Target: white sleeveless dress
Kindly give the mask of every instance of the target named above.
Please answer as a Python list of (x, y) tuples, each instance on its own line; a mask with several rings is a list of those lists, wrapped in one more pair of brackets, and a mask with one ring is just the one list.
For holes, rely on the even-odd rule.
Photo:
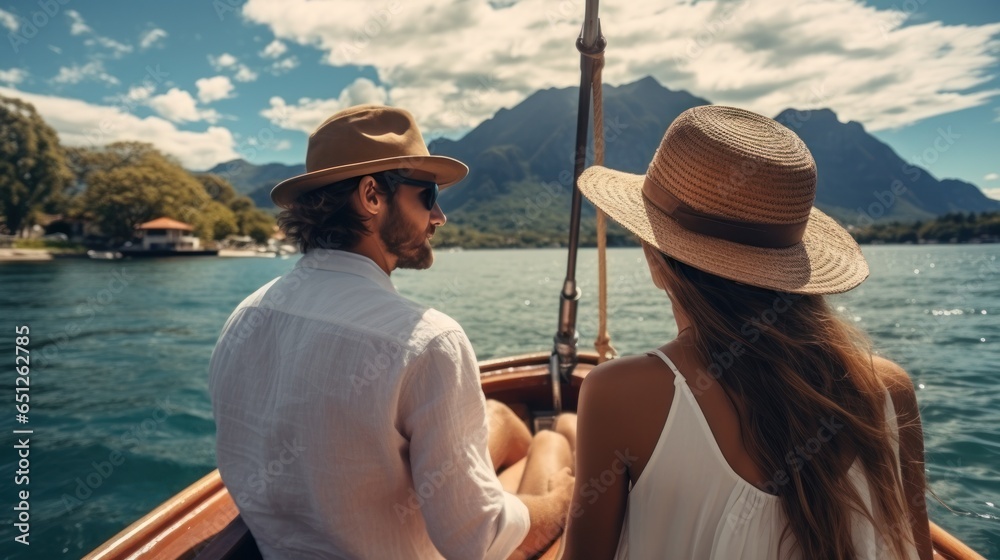
[[(629, 493), (626, 513), (616, 557), (620, 560), (668, 559), (673, 560), (789, 560), (802, 558), (798, 552), (789, 553), (794, 536), (788, 536), (779, 551), (779, 542), (786, 520), (777, 496), (764, 492), (741, 478), (727, 463), (695, 398), (684, 378), (669, 358), (658, 349), (650, 353), (658, 355), (673, 372), (675, 389), (671, 407), (658, 441), (642, 474)], [(854, 513), (852, 535), (855, 549), (860, 559), (892, 558), (892, 553), (864, 516)], [(872, 499), (861, 463), (856, 461), (847, 472), (870, 512)], [(887, 390), (886, 395), (886, 416), (895, 438), (894, 445), (898, 468), (898, 432), (894, 408)], [(915, 547), (910, 544), (906, 560), (918, 558)]]

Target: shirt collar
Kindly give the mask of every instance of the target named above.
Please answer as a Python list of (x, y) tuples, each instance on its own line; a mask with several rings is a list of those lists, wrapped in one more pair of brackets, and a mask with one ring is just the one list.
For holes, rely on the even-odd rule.
[(374, 261), (362, 255), (348, 251), (318, 248), (312, 248), (300, 258), (295, 267), (311, 268), (344, 273), (362, 277), (370, 280), (389, 291), (395, 293), (396, 291), (389, 277)]

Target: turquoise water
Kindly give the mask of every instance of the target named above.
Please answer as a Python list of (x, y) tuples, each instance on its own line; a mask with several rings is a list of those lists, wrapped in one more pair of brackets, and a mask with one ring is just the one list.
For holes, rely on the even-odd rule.
[[(108, 262), (80, 260), (0, 265), (0, 334), (0, 352), (13, 362), (15, 325), (29, 324), (32, 364), (29, 424), (15, 424), (13, 372), (8, 370), (2, 383), (0, 429), (7, 434), (1, 455), (0, 500), (4, 513), (0, 530), (0, 558), (78, 558), (214, 467), (214, 430), (205, 374), (215, 339), (228, 314), (250, 292), (293, 267), (295, 259), (190, 259)], [(832, 299), (845, 315), (866, 329), (883, 352), (904, 366), (914, 377), (924, 422), (930, 487), (953, 512), (931, 500), (931, 517), (989, 558), (1000, 558), (1000, 332), (1000, 246), (866, 247), (873, 276), (856, 291)], [(558, 293), (565, 269), (564, 250), (535, 250), (440, 252), (431, 271), (399, 271), (392, 276), (400, 292), (445, 311), (463, 324), (481, 359), (549, 348), (556, 325)], [(635, 353), (663, 343), (676, 333), (667, 299), (652, 287), (640, 249), (618, 249), (610, 251), (610, 326), (614, 344), (623, 353)], [(30, 456), (30, 547), (14, 543), (13, 515), (16, 461), (12, 429), (32, 428)], [(591, 347), (596, 327), (596, 252), (582, 250), (579, 276), (584, 296), (580, 311), (581, 347)]]

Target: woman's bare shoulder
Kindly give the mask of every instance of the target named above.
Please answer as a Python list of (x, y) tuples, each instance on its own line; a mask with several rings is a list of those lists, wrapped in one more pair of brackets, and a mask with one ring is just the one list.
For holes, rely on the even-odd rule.
[(615, 359), (595, 367), (586, 377), (581, 388), (578, 406), (579, 438), (589, 438), (590, 448), (613, 450), (627, 449), (640, 458), (635, 472), (640, 472), (655, 445), (674, 396), (673, 376), (659, 358), (641, 355)]
[(629, 393), (642, 390), (645, 383), (651, 376), (662, 375), (657, 369), (662, 363), (659, 358), (646, 355), (635, 355), (622, 357), (602, 363), (590, 371), (583, 382), (583, 386), (594, 391), (622, 393)]
[(911, 416), (917, 411), (917, 404), (914, 385), (910, 376), (900, 365), (882, 356), (873, 355), (872, 358), (875, 371), (889, 391), (897, 414)]
[(625, 427), (629, 427), (635, 421), (639, 421), (643, 411), (662, 407), (671, 403), (674, 388), (672, 375), (659, 358), (643, 355), (638, 355), (619, 358), (600, 364), (588, 373), (581, 388), (580, 399), (580, 407), (612, 415)]

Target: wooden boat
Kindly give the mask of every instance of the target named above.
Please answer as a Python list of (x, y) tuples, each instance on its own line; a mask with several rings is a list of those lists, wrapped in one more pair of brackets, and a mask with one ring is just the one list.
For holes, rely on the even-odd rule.
[[(582, 380), (603, 358), (609, 358), (606, 334), (602, 221), (598, 220), (601, 280), (600, 295), (600, 326), (597, 344), (603, 354), (577, 351), (576, 312), (580, 296), (575, 277), (580, 218), (581, 196), (578, 188), (574, 188), (570, 225), (567, 275), (560, 294), (559, 322), (552, 353), (527, 354), (479, 362), (481, 386), (486, 397), (506, 403), (531, 427), (539, 429), (559, 411), (575, 411)], [(88, 555), (85, 560), (159, 559), (260, 559), (261, 555), (251, 534), (241, 518), (216, 469), (137, 521)], [(577, 129), (575, 179), (581, 175), (587, 158), (587, 138), (592, 83), (594, 87), (594, 123), (602, 123), (600, 103), (600, 69), (603, 65), (604, 41), (597, 18), (598, 0), (587, 0), (584, 24), (577, 46), (581, 53), (581, 78)], [(952, 560), (986, 559), (932, 522), (930, 528), (936, 558)], [(556, 543), (538, 557), (544, 560), (556, 559), (558, 547)], [(603, 141), (595, 142), (595, 163), (603, 163)], [(602, 137), (601, 127), (595, 127), (595, 138)]]
[[(167, 501), (86, 556), (84, 560), (114, 560), (137, 559), (163, 560), (184, 559), (212, 560), (261, 558), (256, 545), (246, 526), (239, 517), (236, 506), (215, 470)], [(501, 401), (512, 407), (531, 426), (537, 413), (548, 414), (552, 407), (552, 377), (549, 372), (550, 353), (536, 353), (479, 362), (482, 387), (487, 397)], [(981, 556), (944, 530), (931, 522), (931, 533), (937, 557), (951, 560), (984, 560)], [(575, 410), (580, 385), (587, 374), (599, 361), (596, 353), (581, 353), (576, 367), (569, 382), (561, 382), (561, 393), (566, 410)], [(548, 560), (556, 557), (555, 545), (539, 558)]]

